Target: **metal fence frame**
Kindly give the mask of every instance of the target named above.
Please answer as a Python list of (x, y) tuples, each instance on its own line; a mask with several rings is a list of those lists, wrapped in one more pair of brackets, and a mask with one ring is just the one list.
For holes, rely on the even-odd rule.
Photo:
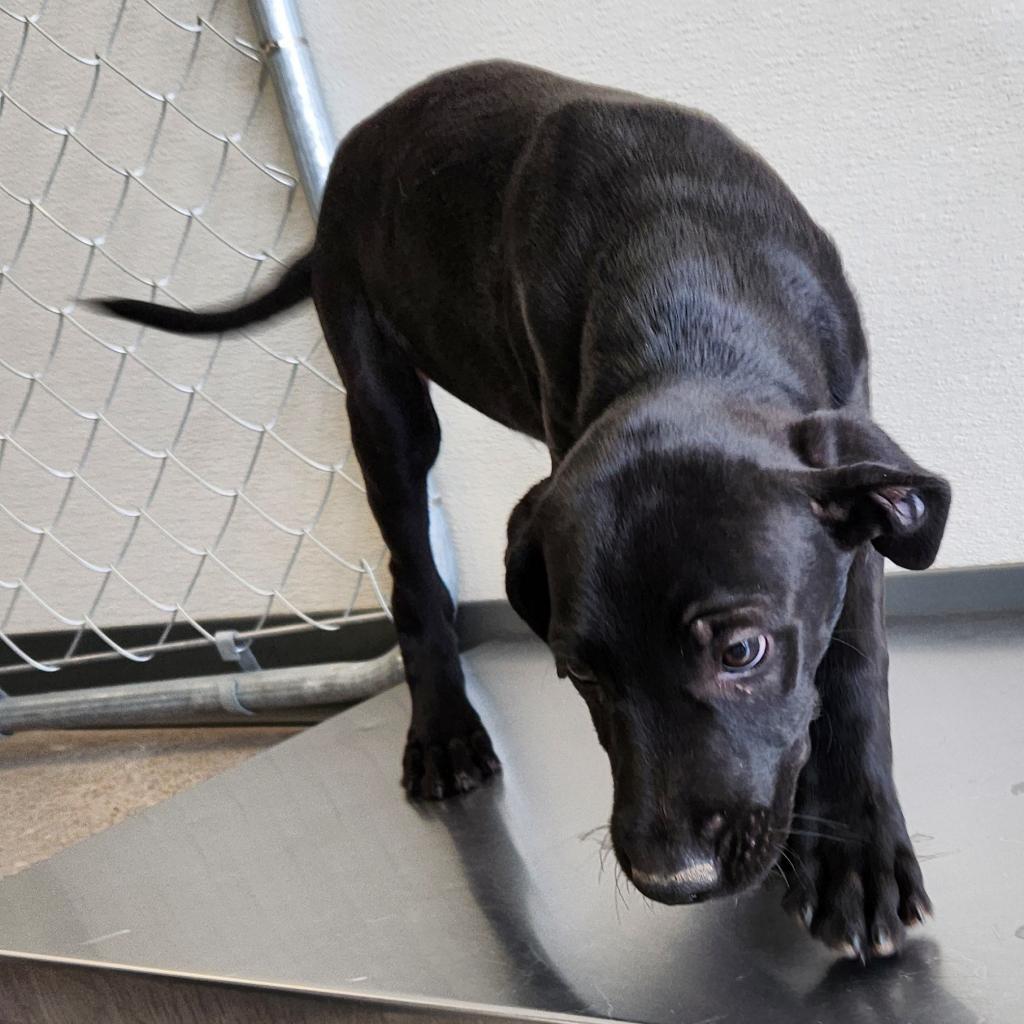
[[(259, 34), (259, 44), (270, 69), (295, 156), (299, 174), (313, 217), (317, 218), (329, 168), (337, 143), (327, 112), (324, 96), (294, 0), (250, 0), (250, 9)], [(454, 603), (458, 604), (457, 569), (451, 536), (442, 508), (435, 477), (432, 472), (428, 477), (431, 546), (435, 561)]]

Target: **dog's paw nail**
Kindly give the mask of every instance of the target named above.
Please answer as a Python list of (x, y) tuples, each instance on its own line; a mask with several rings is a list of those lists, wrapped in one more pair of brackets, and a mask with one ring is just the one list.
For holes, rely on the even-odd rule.
[(476, 782), (468, 772), (462, 771), (458, 771), (454, 773), (454, 784), (456, 791), (463, 793), (469, 792), (476, 788)]
[(858, 935), (854, 935), (849, 937), (847, 942), (839, 946), (838, 950), (845, 959), (851, 960), (860, 960), (862, 964), (867, 964), (867, 957), (862, 938)]
[(910, 902), (910, 913), (912, 917), (917, 923), (924, 924), (933, 914), (932, 908), (929, 902), (914, 899)]
[(888, 957), (893, 956), (896, 952), (896, 944), (888, 932), (884, 929), (876, 929), (872, 938), (872, 942), (871, 955), (878, 957)]

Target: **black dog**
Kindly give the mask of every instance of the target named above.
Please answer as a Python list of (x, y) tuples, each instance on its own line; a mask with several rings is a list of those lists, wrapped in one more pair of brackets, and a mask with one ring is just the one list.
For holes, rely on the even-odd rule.
[(833, 245), (773, 171), (718, 123), (693, 111), (507, 63), (484, 63), (440, 74), (408, 92), (350, 131), (334, 159), (313, 249), (269, 293), (239, 308), (199, 314), (119, 299), (102, 305), (137, 322), (184, 333), (224, 331), (275, 314), (311, 294), (346, 388), (352, 436), (374, 513), (391, 553), (394, 614), (414, 707), (404, 760), (404, 783), (411, 795), (435, 798), (470, 789), (500, 767), (484, 728), (465, 695), (449, 596), (438, 575), (428, 542), (425, 478), (440, 444), (427, 378), (499, 422), (547, 442), (553, 471), (521, 500), (510, 519), (506, 588), (513, 607), (552, 648), (558, 668), (584, 696), (614, 774), (613, 844), (624, 870), (641, 891), (662, 903), (690, 902), (742, 889), (764, 878), (789, 837), (789, 905), (821, 939), (853, 956), (888, 955), (930, 908), (892, 781), (882, 583), (882, 556), (915, 570), (933, 562), (948, 513), (949, 487), (913, 462), (869, 417), (866, 345), (855, 303)]

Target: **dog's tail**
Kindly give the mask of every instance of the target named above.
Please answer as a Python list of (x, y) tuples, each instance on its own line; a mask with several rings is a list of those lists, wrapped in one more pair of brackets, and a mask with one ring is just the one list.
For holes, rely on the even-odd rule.
[(86, 305), (107, 311), (134, 322), (176, 333), (187, 334), (219, 333), (269, 318), (297, 304), (311, 295), (311, 254), (307, 253), (289, 268), (272, 288), (244, 304), (220, 310), (193, 311), (137, 300), (118, 298), (86, 299)]

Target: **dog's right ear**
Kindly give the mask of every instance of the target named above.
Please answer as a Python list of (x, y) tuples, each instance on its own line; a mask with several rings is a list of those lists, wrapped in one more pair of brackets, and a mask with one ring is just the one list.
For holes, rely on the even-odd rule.
[(506, 593), (513, 608), (538, 636), (546, 642), (550, 626), (551, 604), (546, 566), (537, 521), (537, 506), (549, 483), (545, 480), (531, 488), (515, 507), (508, 522), (508, 542), (505, 559), (506, 571)]
[(816, 514), (843, 546), (850, 547), (867, 542), (900, 567), (917, 570), (929, 567), (936, 557), (950, 506), (950, 486), (944, 479), (923, 469), (872, 421), (837, 410), (811, 414), (790, 427), (790, 438), (793, 448), (810, 469), (803, 480)]

